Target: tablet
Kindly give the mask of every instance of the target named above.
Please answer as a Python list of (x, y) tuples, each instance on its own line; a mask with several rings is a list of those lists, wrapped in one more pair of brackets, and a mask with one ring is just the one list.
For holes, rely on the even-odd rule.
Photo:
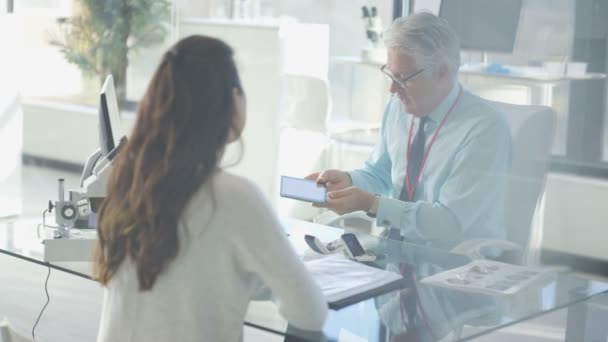
[(324, 185), (318, 184), (313, 180), (310, 180), (285, 176), (281, 176), (280, 195), (279, 196), (314, 203), (327, 203), (327, 189)]

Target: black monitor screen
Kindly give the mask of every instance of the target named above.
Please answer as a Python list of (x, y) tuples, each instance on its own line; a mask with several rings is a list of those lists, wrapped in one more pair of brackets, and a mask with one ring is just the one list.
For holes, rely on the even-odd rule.
[(99, 124), (100, 146), (102, 154), (106, 156), (119, 145), (122, 138), (124, 137), (118, 105), (115, 92), (114, 83), (111, 75), (106, 78), (100, 94), (99, 119)]
[(522, 4), (522, 0), (442, 0), (439, 12), (439, 16), (447, 20), (457, 33), (461, 42), (461, 48), (465, 50), (487, 51), (511, 53), (515, 42)]

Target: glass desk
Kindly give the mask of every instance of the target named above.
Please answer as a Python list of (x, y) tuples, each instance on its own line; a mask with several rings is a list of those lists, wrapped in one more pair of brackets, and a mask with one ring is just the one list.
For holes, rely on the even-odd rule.
[[(398, 265), (404, 262), (412, 267), (416, 291), (410, 291), (403, 301), (403, 311), (399, 298), (400, 291), (394, 291), (347, 307), (338, 311), (331, 311), (321, 334), (299, 331), (288, 326), (287, 322), (280, 316), (274, 304), (268, 301), (255, 301), (250, 305), (245, 321), (248, 326), (286, 336), (285, 341), (316, 340), (336, 341), (343, 337), (355, 335), (369, 341), (385, 342), (390, 336), (396, 340), (432, 341), (451, 335), (456, 340), (469, 340), (508, 326), (531, 319), (552, 311), (565, 308), (569, 311), (566, 332), (567, 340), (580, 341), (589, 327), (586, 317), (586, 305), (592, 297), (608, 292), (608, 283), (579, 277), (566, 273), (558, 273), (542, 282), (538, 282), (513, 295), (501, 296), (467, 293), (451, 289), (427, 286), (419, 282), (425, 277), (446, 270), (462, 266), (470, 262), (467, 257), (423, 246), (358, 234), (361, 243), (368, 249), (385, 256), (376, 265), (389, 270), (399, 271)], [(13, 221), (0, 221), (0, 252), (21, 259), (46, 266), (81, 277), (89, 278), (90, 265), (87, 261), (73, 262), (48, 263), (43, 260), (44, 247), (37, 235), (38, 218), (21, 217)], [(284, 219), (283, 224), (296, 251), (303, 253), (307, 248), (303, 236), (309, 233), (327, 242), (339, 237), (343, 230), (293, 219)]]

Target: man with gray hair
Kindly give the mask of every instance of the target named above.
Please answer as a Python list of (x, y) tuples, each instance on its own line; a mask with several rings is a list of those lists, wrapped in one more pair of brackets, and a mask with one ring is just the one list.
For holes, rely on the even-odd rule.
[(460, 62), (459, 39), (445, 20), (429, 13), (418, 13), (395, 20), (385, 34), (385, 43), (388, 55), (387, 64), (380, 69), (391, 79), (390, 91), (392, 95), (385, 109), (379, 138), (371, 155), (363, 168), (348, 172), (331, 169), (307, 176), (327, 186), (329, 191), (327, 207), (340, 214), (363, 210), (376, 219), (378, 225), (392, 227), (392, 231), (408, 241), (433, 245), (442, 248), (450, 248), (462, 241), (473, 238), (505, 238), (503, 218), (507, 174), (510, 166), (511, 140), (509, 126), (501, 114), (486, 101), (463, 89), (457, 79)]

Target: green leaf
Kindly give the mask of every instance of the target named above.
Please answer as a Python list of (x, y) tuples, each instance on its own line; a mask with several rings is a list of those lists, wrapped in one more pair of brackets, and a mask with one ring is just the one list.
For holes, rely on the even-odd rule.
[(163, 42), (168, 33), (167, 25), (170, 17), (170, 2), (166, 0), (78, 0), (75, 7), (79, 10), (77, 15), (67, 18), (58, 18), (58, 33), (50, 40), (50, 44), (57, 47), (69, 63), (75, 64), (85, 73), (102, 78), (107, 71), (117, 74), (126, 69), (129, 53), (141, 48), (155, 45)]

